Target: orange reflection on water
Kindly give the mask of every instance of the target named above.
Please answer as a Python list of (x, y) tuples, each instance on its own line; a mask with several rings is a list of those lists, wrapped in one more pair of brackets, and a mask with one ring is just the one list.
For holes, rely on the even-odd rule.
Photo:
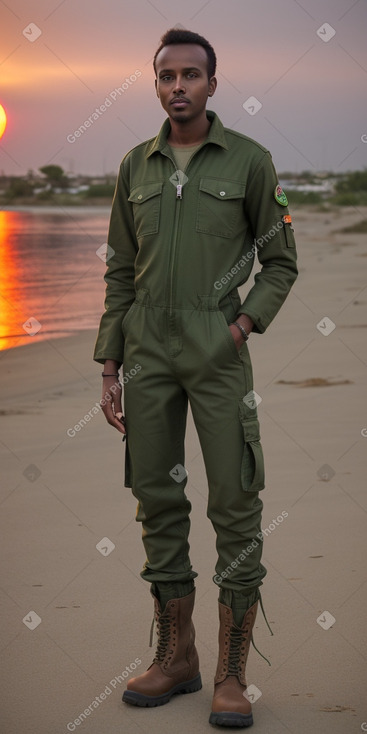
[(0, 211), (0, 306), (1, 310), (0, 327), (0, 351), (17, 345), (25, 335), (22, 326), (26, 318), (22, 301), (22, 291), (20, 285), (20, 273), (23, 266), (16, 250), (12, 245), (12, 233), (19, 225), (19, 212)]

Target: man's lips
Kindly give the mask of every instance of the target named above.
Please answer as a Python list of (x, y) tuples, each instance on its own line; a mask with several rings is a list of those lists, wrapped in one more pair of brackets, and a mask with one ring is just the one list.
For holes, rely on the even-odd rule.
[(170, 104), (173, 105), (183, 106), (189, 103), (189, 102), (190, 101), (185, 98), (176, 98), (172, 100)]

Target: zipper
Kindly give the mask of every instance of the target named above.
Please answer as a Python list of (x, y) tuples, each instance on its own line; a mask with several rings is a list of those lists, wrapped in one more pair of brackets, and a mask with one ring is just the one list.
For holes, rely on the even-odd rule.
[(176, 207), (175, 216), (174, 231), (173, 242), (171, 250), (170, 276), (169, 291), (169, 315), (172, 316), (173, 312), (173, 278), (174, 274), (175, 258), (178, 235), (178, 228), (180, 213), (181, 208), (180, 203), (182, 200), (182, 185), (177, 183), (176, 188)]
[[(173, 287), (174, 279), (175, 259), (178, 235), (178, 228), (181, 209), (180, 203), (183, 198), (183, 185), (179, 183), (176, 186), (176, 205), (174, 229), (173, 243), (171, 250), (170, 276), (169, 291), (169, 315), (172, 316), (173, 312)], [(185, 169), (187, 172), (193, 158), (206, 143), (203, 143), (196, 151), (194, 151), (189, 159)], [(177, 170), (177, 165), (173, 159), (167, 155), (175, 167), (176, 172)]]

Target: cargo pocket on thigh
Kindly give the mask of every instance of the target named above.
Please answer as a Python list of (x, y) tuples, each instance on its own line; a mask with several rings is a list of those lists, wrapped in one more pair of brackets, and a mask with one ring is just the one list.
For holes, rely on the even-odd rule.
[(255, 417), (248, 417), (244, 409), (244, 405), (240, 403), (240, 419), (243, 430), (244, 440), (244, 448), (241, 467), (241, 479), (243, 491), (259, 491), (265, 488), (265, 479), (264, 460), (262, 448), (260, 441), (259, 420)]

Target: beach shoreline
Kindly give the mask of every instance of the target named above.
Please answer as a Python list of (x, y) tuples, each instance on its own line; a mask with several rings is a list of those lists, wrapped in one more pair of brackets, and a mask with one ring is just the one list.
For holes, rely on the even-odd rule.
[(83, 202), (73, 205), (69, 203), (65, 205), (61, 203), (47, 204), (39, 203), (41, 204), (0, 204), (0, 209), (4, 211), (23, 212), (47, 213), (52, 214), (78, 213), (82, 214), (89, 213), (92, 209), (95, 214), (105, 214), (111, 211), (112, 200), (105, 203), (94, 203), (92, 199), (90, 203)]

